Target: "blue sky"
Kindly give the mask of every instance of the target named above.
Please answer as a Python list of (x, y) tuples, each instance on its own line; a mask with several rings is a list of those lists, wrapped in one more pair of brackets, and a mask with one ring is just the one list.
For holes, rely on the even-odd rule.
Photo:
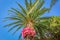
[[(23, 7), (24, 5), (24, 0), (4, 0), (0, 0), (0, 40), (18, 40), (18, 37), (21, 31), (18, 32), (14, 35), (12, 35), (13, 30), (12, 32), (8, 32), (6, 31), (10, 28), (3, 28), (4, 25), (8, 23), (11, 23), (9, 22), (2, 22), (2, 19), (7, 16), (8, 16), (8, 12), (9, 14), (8, 10), (12, 7), (19, 9), (18, 8), (18, 7), (16, 3), (16, 1), (18, 1)], [(59, 1), (55, 4), (50, 12), (51, 13), (46, 13), (42, 16), (54, 16), (52, 15), (56, 16), (60, 16), (60, 0), (57, 0)], [(46, 1), (46, 2), (44, 6), (50, 7), (49, 6), (49, 2), (51, 1), (47, 0)], [(21, 29), (20, 28), (20, 30), (21, 30)]]

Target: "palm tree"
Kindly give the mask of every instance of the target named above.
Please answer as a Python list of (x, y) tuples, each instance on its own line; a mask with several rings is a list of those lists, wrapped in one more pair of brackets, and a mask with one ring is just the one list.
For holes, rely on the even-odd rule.
[[(14, 28), (19, 27), (15, 30), (15, 32), (12, 33), (15, 34), (19, 29), (23, 27), (22, 33), (20, 34), (20, 36), (19, 36), (19, 40), (21, 40), (20, 38), (21, 38), (22, 35), (25, 35), (25, 36), (23, 36), (26, 40), (29, 40), (30, 37), (31, 40), (34, 40), (34, 37), (36, 37), (37, 38), (38, 35), (39, 35), (39, 38), (42, 38), (43, 39), (43, 34), (44, 34), (44, 31), (43, 30), (45, 30), (49, 28), (47, 27), (48, 25), (47, 25), (47, 20), (48, 20), (48, 18), (43, 18), (40, 16), (43, 15), (45, 12), (49, 12), (51, 10), (52, 6), (55, 4), (56, 0), (53, 0), (51, 1), (52, 2), (49, 8), (44, 7), (42, 8), (43, 5), (45, 2), (44, 0), (35, 0), (35, 2), (32, 3), (32, 0), (30, 0), (29, 2), (27, 0), (25, 0), (25, 5), (26, 5), (26, 8), (23, 7), (22, 5), (17, 2), (18, 6), (20, 7), (21, 10), (20, 11), (14, 8), (11, 8), (11, 10), (8, 10), (10, 12), (14, 13), (14, 16), (9, 16), (9, 17), (6, 17), (7, 19), (9, 19), (9, 20), (17, 20), (15, 22), (5, 25), (4, 27), (9, 27), (9, 26), (12, 26), (12, 27), (7, 31), (9, 32), (14, 29)], [(26, 32), (27, 29), (28, 31)], [(12, 26), (13, 24), (14, 26)], [(31, 38), (32, 36), (33, 38)], [(42, 20), (44, 20), (42, 21)], [(31, 32), (31, 31), (33, 31)], [(45, 24), (46, 23), (46, 24)], [(29, 30), (28, 29), (29, 29)], [(40, 31), (39, 31), (40, 30)], [(35, 31), (35, 32), (34, 32)], [(24, 33), (25, 32), (25, 33)], [(30, 32), (30, 33), (29, 33)], [(33, 32), (33, 33), (32, 32)], [(29, 34), (28, 34), (29, 33)], [(34, 34), (33, 33), (34, 33)], [(22, 35), (21, 35), (22, 34)], [(33, 35), (32, 34), (33, 34)]]

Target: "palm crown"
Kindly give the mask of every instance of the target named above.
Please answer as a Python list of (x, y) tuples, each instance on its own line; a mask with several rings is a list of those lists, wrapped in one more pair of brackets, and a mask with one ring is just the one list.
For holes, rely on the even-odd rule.
[[(19, 5), (18, 1), (17, 3), (21, 10), (20, 11), (14, 8), (10, 8), (12, 9), (7, 11), (14, 13), (16, 15), (9, 17), (5, 17), (8, 18), (10, 20), (17, 20), (14, 22), (4, 26), (5, 27), (6, 27), (10, 26), (15, 25), (8, 30), (9, 31), (10, 31), (15, 28), (16, 28), (17, 25), (19, 27), (15, 30), (14, 34), (15, 33), (21, 28), (24, 27), (24, 28), (28, 25), (26, 24), (31, 24), (30, 27), (30, 28), (35, 29), (38, 33), (37, 34), (41, 33), (39, 34), (42, 34), (42, 31), (47, 29), (50, 27), (48, 27), (50, 23), (48, 20), (49, 19), (50, 21), (51, 17), (42, 17), (44, 18), (40, 17), (46, 12), (49, 12), (54, 4), (55, 4), (56, 0), (52, 0), (51, 2), (52, 2), (50, 6), (50, 8), (43, 7), (42, 9), (42, 7), (45, 2), (44, 0), (35, 0), (34, 4), (33, 2), (32, 4), (32, 0), (29, 1), (29, 2), (26, 0), (25, 1), (26, 8), (22, 7), (20, 3)], [(48, 25), (47, 26), (47, 24), (48, 24)], [(39, 26), (41, 27), (38, 27)], [(42, 30), (42, 29), (43, 29), (44, 30)], [(40, 31), (39, 32), (39, 30), (40, 30)], [(21, 35), (20, 34), (20, 36), (21, 36)], [(41, 36), (42, 35), (40, 35), (40, 36)]]

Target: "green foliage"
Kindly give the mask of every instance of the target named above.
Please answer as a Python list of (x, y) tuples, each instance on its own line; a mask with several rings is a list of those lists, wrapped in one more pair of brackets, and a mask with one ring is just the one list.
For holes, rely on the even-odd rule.
[[(12, 29), (16, 28), (17, 26), (21, 26), (22, 24), (18, 24), (9, 29), (8, 32), (10, 32)], [(17, 29), (19, 29), (17, 28)], [(20, 28), (20, 27), (19, 27)], [(15, 32), (14, 33), (15, 33)]]
[[(60, 21), (59, 20), (60, 20), (60, 16), (52, 16), (52, 17), (48, 17), (48, 18), (46, 17), (47, 18), (43, 17), (35, 25), (36, 27), (35, 27), (35, 30), (37, 31), (37, 33), (39, 33), (40, 34), (40, 38), (41, 36), (44, 36), (45, 33), (50, 32), (49, 36), (51, 34), (52, 36), (54, 36), (54, 34), (58, 33), (60, 31)], [(46, 31), (48, 31), (46, 32)], [(41, 31), (41, 32), (40, 31)], [(39, 32), (40, 32), (40, 33)], [(37, 34), (38, 35), (38, 34)], [(47, 36), (47, 35), (46, 36)]]
[(4, 28), (7, 27), (14, 25), (17, 25), (15, 24), (20, 23), (20, 21), (16, 21), (18, 22), (15, 22), (5, 25)]
[(15, 32), (12, 33), (15, 34), (21, 27), (22, 29), (22, 25), (21, 25), (19, 26), (18, 27), (15, 31)]
[(22, 40), (22, 36), (21, 38), (22, 34), (20, 34), (18, 40)]
[(26, 16), (27, 12), (17, 1), (18, 6), (21, 8), (22, 11)]

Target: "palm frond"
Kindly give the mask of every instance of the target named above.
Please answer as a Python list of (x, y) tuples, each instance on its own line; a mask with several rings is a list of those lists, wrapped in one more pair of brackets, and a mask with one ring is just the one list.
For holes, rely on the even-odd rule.
[(48, 11), (50, 11), (57, 1), (58, 0), (51, 0), (50, 6), (50, 10)]
[(7, 17), (4, 19), (11, 20), (17, 20), (22, 21), (22, 19), (21, 18), (13, 17)]
[(39, 10), (40, 10), (40, 9), (43, 5), (45, 2), (44, 0), (41, 2), (40, 1), (37, 7), (36, 12)]
[(8, 12), (17, 13), (11, 10), (8, 10)]
[(51, 7), (52, 8), (53, 4), (54, 6), (57, 0), (51, 0), (50, 8)]
[(27, 13), (26, 9), (24, 9), (17, 1), (18, 6), (21, 8), (22, 12), (26, 15)]
[(30, 0), (30, 7), (32, 7), (32, 0)]
[(28, 0), (25, 0), (25, 3), (27, 11), (29, 11), (32, 7), (32, 0), (29, 0), (29, 3)]
[(20, 21), (16, 21), (18, 22), (15, 22), (8, 24), (2, 27), (5, 27), (3, 28), (8, 27), (14, 25), (18, 23), (20, 23)]
[(18, 24), (14, 26), (9, 29), (8, 32), (9, 32), (15, 28), (23, 24)]
[(39, 2), (39, 0), (36, 0), (34, 4), (27, 14), (28, 17), (29, 15), (36, 7)]
[[(18, 18), (21, 18), (26, 20), (26, 17), (19, 11), (14, 8), (11, 8), (12, 10), (9, 10), (11, 12), (15, 13), (17, 15)], [(13, 11), (12, 11), (13, 10)], [(15, 11), (15, 12), (14, 12)]]
[(21, 38), (22, 34), (20, 34), (18, 40), (22, 40), (22, 36)]
[(38, 8), (35, 8), (34, 12), (30, 14), (32, 19), (33, 17), (34, 19), (35, 14), (39, 14), (37, 12), (40, 10), (44, 3), (44, 0), (43, 0), (40, 2), (39, 3), (36, 7)]
[(50, 9), (43, 7), (45, 8), (43, 8), (36, 13), (35, 13), (34, 17), (34, 21), (37, 17), (39, 17), (49, 10)]
[(10, 8), (13, 10), (18, 14), (21, 16), (25, 17), (25, 15), (16, 9), (14, 8)]
[(8, 10), (8, 11), (13, 13), (17, 16), (15, 17), (22, 18), (23, 18), (21, 14), (16, 12), (12, 10)]
[(30, 6), (29, 5), (28, 0), (25, 0), (26, 9), (29, 11), (30, 10)]
[(13, 33), (14, 35), (20, 28), (24, 27), (22, 26), (23, 25), (19, 26), (18, 27)]

